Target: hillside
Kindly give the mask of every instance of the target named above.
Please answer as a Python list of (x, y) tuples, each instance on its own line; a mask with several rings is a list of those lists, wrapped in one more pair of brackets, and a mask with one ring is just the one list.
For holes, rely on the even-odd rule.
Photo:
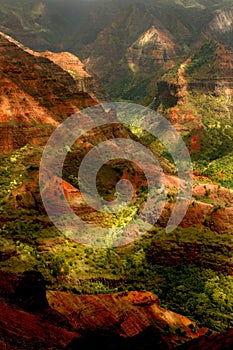
[(26, 52), (21, 45), (2, 33), (0, 35), (0, 43), (1, 59), (0, 64), (1, 84), (1, 103), (0, 120), (2, 124), (1, 129), (1, 143), (0, 148), (1, 152), (8, 152), (26, 145), (28, 141), (42, 146), (54, 127), (66, 117), (82, 108), (98, 103), (87, 93), (79, 89), (77, 81), (65, 70), (56, 65), (50, 60), (42, 55), (40, 56)]
[(225, 46), (213, 41), (206, 43), (198, 49), (186, 60), (165, 74), (158, 83), (158, 92), (153, 103), (154, 108), (167, 116), (171, 121), (183, 134), (186, 143), (189, 147), (194, 167), (220, 184), (232, 189), (233, 188), (232, 177), (232, 154), (233, 134), (232, 97), (233, 93), (232, 64), (233, 50), (229, 47)]
[(172, 349), (181, 343), (197, 337), (206, 333), (207, 329), (198, 329), (197, 325), (188, 319), (173, 312), (164, 309), (159, 306), (159, 299), (151, 293), (145, 292), (126, 292), (109, 295), (87, 296), (79, 296), (67, 292), (51, 291), (45, 291), (45, 282), (41, 274), (31, 271), (17, 277), (1, 272), (1, 288), (0, 292), (1, 306), (1, 315), (0, 319), (1, 339), (0, 346), (12, 349), (27, 349), (31, 348), (50, 349), (85, 349), (94, 345), (101, 345), (106, 349), (116, 349), (120, 346), (124, 349), (149, 349), (152, 343), (159, 349)]
[[(18, 275), (28, 270), (36, 270), (42, 273), (46, 279), (48, 289), (67, 289), (79, 294), (108, 293), (135, 290), (147, 290), (159, 295), (162, 304), (187, 316), (193, 314), (192, 302), (199, 305), (194, 317), (201, 325), (217, 330), (226, 330), (232, 323), (230, 314), (231, 306), (222, 308), (219, 314), (218, 305), (226, 302), (216, 298), (212, 303), (212, 290), (208, 290), (206, 286), (219, 278), (224, 280), (226, 274), (223, 291), (230, 299), (232, 294), (229, 288), (232, 278), (231, 246), (232, 220), (232, 192), (216, 185), (209, 179), (198, 174), (194, 177), (193, 197), (188, 211), (179, 228), (169, 235), (164, 231), (175, 203), (178, 189), (178, 179), (174, 172), (174, 166), (163, 157), (161, 152), (157, 153), (166, 173), (166, 184), (168, 192), (164, 209), (154, 229), (133, 245), (115, 249), (95, 249), (84, 246), (65, 236), (56, 229), (45, 214), (38, 187), (38, 171), (42, 148), (49, 134), (61, 119), (66, 117), (64, 106), (68, 106), (67, 113), (73, 108), (83, 108), (82, 102), (96, 104), (87, 92), (80, 91), (78, 81), (48, 58), (58, 59), (56, 55), (49, 53), (42, 54), (30, 53), (20, 45), (2, 35), (2, 48), (4, 54), (15, 56), (13, 61), (4, 60), (3, 74), (15, 81), (13, 86), (18, 86), (14, 95), (21, 99), (26, 90), (27, 94), (35, 98), (35, 86), (43, 79), (40, 84), (44, 86), (44, 75), (48, 76), (55, 71), (59, 73), (56, 80), (48, 79), (48, 85), (42, 90), (40, 103), (51, 117), (52, 122), (45, 128), (46, 119), (41, 121), (30, 117), (24, 108), (18, 111), (18, 119), (27, 132), (23, 139), (15, 134), (12, 138), (14, 145), (4, 149), (5, 154), (1, 154), (1, 178), (2, 184), (1, 199), (1, 269)], [(81, 198), (74, 171), (80, 163), (82, 157), (97, 143), (107, 138), (118, 137), (131, 138), (136, 141), (140, 141), (130, 130), (114, 124), (101, 130), (96, 130), (80, 140), (68, 155), (65, 165), (63, 183), (65, 194), (75, 212), (82, 216), (85, 220), (106, 226), (119, 227), (125, 225), (133, 219), (136, 211), (146, 200), (145, 180), (138, 168), (129, 167), (130, 172), (127, 176), (134, 186), (138, 199), (121, 213), (107, 217), (87, 206)], [(116, 182), (127, 174), (122, 171), (123, 161), (106, 166), (97, 183), (105, 198), (113, 199)], [(28, 70), (30, 65), (41, 64), (43, 69), (32, 70), (32, 74), (37, 74), (31, 85), (25, 84), (24, 76), (29, 77), (29, 71), (23, 70), (12, 71), (19, 59), (22, 65), (26, 59)], [(68, 98), (63, 107), (64, 115), (57, 115), (57, 108), (51, 101), (51, 92), (54, 88), (59, 100), (59, 91), (63, 91), (62, 98)], [(40, 133), (31, 138), (31, 124), (37, 127), (35, 121), (48, 132), (42, 138)], [(176, 299), (181, 284), (185, 286), (188, 303), (181, 304)], [(206, 297), (212, 314), (202, 312), (202, 294)], [(141, 135), (141, 141), (153, 150), (154, 146), (146, 135)], [(166, 297), (171, 275), (176, 276), (171, 294)], [(191, 284), (198, 271), (198, 288)], [(72, 66), (72, 71), (80, 71), (80, 61), (77, 67)], [(56, 199), (56, 185), (54, 185), (54, 200)], [(70, 93), (71, 88), (76, 89), (76, 94)], [(77, 101), (76, 96), (82, 96), (82, 100)], [(9, 133), (4, 133), (3, 137), (9, 137)], [(185, 282), (187, 275), (192, 277)], [(188, 269), (184, 269), (184, 260)], [(6, 94), (9, 100), (12, 95)], [(191, 293), (194, 287), (196, 294)], [(55, 90), (54, 84), (60, 88)], [(4, 91), (8, 91), (8, 84)]]
[[(125, 1), (75, 0), (25, 0), (21, 2), (0, 0), (1, 33), (0, 38), (0, 77), (1, 81), (0, 130), (0, 266), (1, 288), (0, 347), (12, 350), (41, 349), (84, 349), (101, 344), (105, 349), (150, 349), (152, 345), (159, 349), (231, 348), (233, 323), (233, 257), (232, 253), (233, 201), (232, 149), (233, 139), (232, 93), (233, 89), (232, 1), (208, 0)], [(140, 165), (123, 157), (105, 162), (98, 170), (95, 181), (100, 200), (98, 205), (116, 200), (119, 180), (123, 180), (124, 192), (132, 192), (132, 200), (116, 212), (110, 210), (100, 211), (84, 200), (96, 197), (87, 187), (93, 173), (91, 167), (85, 168), (83, 183), (77, 177), (84, 157), (89, 156), (89, 166), (95, 163), (103, 148), (96, 153), (91, 151), (102, 142), (112, 156), (121, 148), (113, 141), (118, 138), (134, 142), (125, 148), (128, 154), (140, 158)], [(185, 146), (176, 161), (171, 155), (176, 148), (175, 135), (169, 132), (164, 143), (145, 130), (147, 112), (152, 128), (156, 111), (167, 117), (158, 124), (162, 135), (168, 119), (184, 140), (191, 157), (193, 169), (186, 172), (192, 180), (191, 199), (185, 215), (177, 227), (170, 232), (167, 228), (175, 208), (181, 209), (187, 184), (179, 179), (177, 165), (182, 164)], [(76, 125), (57, 134), (63, 139), (64, 135), (73, 138), (74, 133), (92, 127), (73, 143), (50, 144), (48, 158), (52, 155), (52, 166), (44, 169), (41, 157), (49, 137), (59, 124), (68, 120), (70, 116), (84, 116), (83, 111), (90, 111), (85, 126), (79, 118)], [(60, 231), (48, 216), (41, 195), (48, 190), (50, 208), (58, 208), (56, 215), (62, 223), (66, 214), (62, 204), (66, 199), (73, 213), (92, 226), (95, 240), (87, 230), (78, 227), (78, 239), (73, 233), (71, 225)], [(136, 101), (151, 107), (152, 111), (140, 106), (140, 115), (132, 104), (125, 110), (129, 116), (133, 110), (132, 125), (124, 125), (113, 104), (98, 105), (98, 101), (111, 99)], [(148, 224), (159, 211), (158, 220), (145, 232), (142, 221), (135, 221), (137, 215), (143, 213)], [(141, 153), (135, 145), (140, 143), (160, 164), (151, 163), (151, 157)], [(62, 173), (58, 172), (56, 160), (66, 151)], [(143, 212), (150, 194), (157, 199), (147, 212)], [(95, 230), (101, 228), (108, 233), (101, 242)], [(149, 188), (147, 176), (153, 180), (154, 192)], [(83, 198), (82, 187), (88, 196)]]
[(97, 75), (102, 86), (114, 99), (125, 99), (149, 103), (153, 97), (155, 82), (162, 73), (184, 59), (198, 45), (209, 39), (219, 40), (222, 44), (232, 45), (232, 2), (228, 0), (218, 0), (180, 1), (176, 0), (156, 1), (149, 0), (145, 2), (128, 0), (124, 1), (115, 0), (110, 2), (106, 0), (90, 1), (56, 1), (55, 7), (55, 0), (37, 1), (25, 0), (19, 4), (16, 0), (9, 2), (1, 0), (1, 8), (0, 15), (2, 30), (35, 50), (43, 51), (49, 49), (55, 51), (68, 51), (77, 54), (85, 63), (87, 68)]

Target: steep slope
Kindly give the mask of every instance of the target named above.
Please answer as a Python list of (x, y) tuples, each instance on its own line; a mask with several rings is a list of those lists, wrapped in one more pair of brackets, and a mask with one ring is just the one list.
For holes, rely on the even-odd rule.
[[(57, 1), (54, 7), (54, 0), (38, 1), (25, 0), (20, 7), (16, 0), (10, 3), (5, 0), (1, 0), (2, 5), (0, 15), (2, 26), (2, 30), (36, 50), (70, 51), (81, 56), (88, 68), (97, 75), (102, 86), (116, 99), (122, 98), (150, 103), (154, 92), (154, 87), (159, 75), (176, 63), (180, 63), (192, 50), (208, 39), (218, 40), (224, 44), (232, 45), (232, 2), (228, 0), (211, 0), (187, 1), (177, 0), (155, 1), (149, 0), (145, 2), (141, 0), (136, 3), (132, 0), (122, 1), (115, 0), (110, 2), (106, 0), (94, 1)], [(147, 35), (155, 28), (156, 33)], [(144, 37), (148, 38), (145, 44)]]
[(88, 92), (89, 95), (95, 100), (107, 100), (108, 98), (107, 94), (103, 91), (97, 81), (94, 76), (89, 73), (84, 65), (77, 56), (68, 52), (61, 52), (57, 53), (49, 51), (41, 52), (36, 52), (29, 49), (25, 47), (25, 50), (35, 56), (48, 58), (49, 60), (53, 62), (71, 75), (74, 80), (76, 80), (77, 84), (78, 91), (84, 92)]
[(220, 44), (216, 42), (211, 41), (206, 43), (185, 61), (174, 69), (166, 73), (158, 84), (158, 92), (154, 102), (154, 108), (165, 114), (177, 128), (182, 132), (190, 150), (195, 167), (221, 184), (226, 186), (232, 188), (231, 161), (231, 151), (233, 142), (232, 107), (233, 81), (232, 77), (233, 73), (232, 68), (233, 64), (232, 60), (233, 52), (231, 48)]
[[(164, 289), (159, 289), (166, 279), (164, 275), (157, 275), (156, 268), (162, 270), (165, 265), (175, 266), (174, 271), (181, 271), (184, 263), (191, 272), (202, 268), (209, 273), (208, 267), (220, 275), (227, 272), (230, 285), (232, 272), (231, 238), (232, 230), (232, 193), (211, 182), (209, 178), (199, 175), (194, 180), (199, 184), (193, 188), (193, 200), (182, 224), (173, 234), (167, 235), (163, 229), (174, 205), (177, 191), (177, 177), (167, 174), (168, 194), (165, 210), (156, 227), (151, 233), (154, 237), (153, 241), (138, 242), (124, 257), (124, 250), (108, 250), (99, 252), (83, 247), (57, 232), (44, 214), (40, 201), (36, 179), (41, 148), (53, 128), (70, 113), (95, 102), (85, 90), (89, 80), (79, 61), (68, 53), (58, 54), (25, 52), (20, 45), (3, 36), (3, 54), (13, 58), (9, 66), (3, 61), (3, 81), (12, 84), (12, 92), (4, 106), (2, 121), (9, 124), (13, 117), (20, 126), (20, 132), (11, 136), (10, 132), (4, 132), (4, 151), (19, 149), (9, 155), (1, 157), (2, 193), (1, 212), (1, 264), (4, 270), (16, 273), (35, 268), (42, 271), (51, 285), (59, 289), (68, 288), (80, 293), (106, 293), (120, 290), (141, 289), (158, 290), (164, 301), (170, 289), (169, 282)], [(104, 64), (104, 69), (116, 72), (117, 82), (121, 84), (122, 75), (125, 79), (124, 97), (143, 96), (132, 84), (144, 83), (147, 87), (153, 73), (152, 83), (156, 82), (163, 71), (178, 63), (174, 70), (168, 72), (158, 86), (158, 94), (155, 106), (165, 113), (185, 136), (197, 168), (207, 174), (215, 175), (218, 182), (230, 187), (228, 174), (232, 144), (231, 105), (232, 83), (231, 77), (232, 49), (215, 43), (208, 43), (187, 59), (183, 57), (182, 36), (184, 32), (188, 43), (195, 43), (193, 31), (188, 24), (190, 17), (185, 18), (185, 29), (182, 21), (171, 21), (173, 28), (183, 28), (179, 40), (156, 17), (139, 25), (147, 27), (135, 33), (140, 12), (145, 7), (132, 4), (129, 14), (122, 19), (120, 15), (116, 16), (107, 42), (106, 37), (109, 33), (109, 27), (101, 28), (94, 43), (100, 43), (98, 54), (101, 58), (89, 56), (88, 62), (97, 64), (109, 61), (109, 50), (112, 46), (112, 57), (108, 66)], [(213, 329), (232, 327), (232, 320), (229, 287), (224, 300), (216, 294), (210, 295), (211, 307), (207, 310), (208, 316), (203, 320), (203, 281), (200, 282), (201, 287), (194, 293), (184, 288), (185, 283), (179, 275), (171, 300), (179, 296), (179, 306), (175, 305), (172, 310), (183, 307), (184, 293), (190, 298), (187, 309), (183, 309), (186, 315), (194, 315), (199, 322), (209, 323)], [(95, 142), (95, 136), (99, 140), (119, 136), (136, 138), (128, 131), (117, 127), (112, 129), (96, 130), (81, 140), (78, 146), (79, 156), (85, 155)], [(203, 12), (203, 2), (190, 1), (179, 1), (179, 8), (191, 17)], [(81, 159), (71, 152), (67, 160), (65, 178), (76, 186), (76, 179), (73, 175), (74, 165), (78, 165)], [(13, 101), (29, 96), (37, 111), (33, 116), (35, 123), (25, 111), (29, 104), (17, 105), (16, 118)], [(67, 306), (62, 292), (50, 292), (55, 298), (54, 307), (66, 313)], [(112, 188), (121, 175), (113, 174), (111, 164), (102, 182), (111, 175), (115, 180), (104, 188), (110, 199), (113, 194)], [(64, 181), (65, 193), (71, 201), (80, 198), (79, 191)], [(89, 220), (103, 221), (103, 216), (99, 219), (95, 213), (89, 213), (86, 206), (78, 207)], [(124, 38), (124, 51), (114, 40), (115, 31)], [(48, 65), (52, 67), (48, 82), (49, 91), (44, 90), (43, 80), (47, 79)], [(130, 36), (120, 32), (120, 25), (128, 22)], [(92, 299), (98, 310), (103, 309), (101, 296)], [(132, 176), (135, 185), (140, 178), (139, 186), (145, 185), (143, 177), (137, 174)], [(219, 169), (219, 151), (227, 164), (224, 169)], [(72, 304), (81, 300), (85, 303), (88, 297), (71, 297)], [(36, 128), (47, 123), (44, 133), (40, 130), (35, 138)], [(89, 42), (86, 48), (93, 55), (95, 45)], [(79, 346), (78, 339), (68, 345), (71, 349)], [(27, 61), (21, 70), (20, 63), (26, 54)], [(102, 76), (109, 82), (109, 75), (101, 71)], [(199, 283), (199, 274), (193, 274), (193, 278)], [(47, 339), (44, 329), (40, 341)], [(64, 345), (63, 332), (58, 343)], [(73, 337), (73, 333), (64, 336), (70, 341)], [(196, 297), (194, 305), (198, 308), (192, 306), (192, 295)], [(61, 299), (60, 306), (56, 304), (56, 299)], [(116, 223), (119, 224), (121, 217), (116, 217)], [(26, 122), (25, 133), (21, 131)], [(170, 172), (173, 167), (167, 162)], [(169, 18), (175, 7), (171, 7)], [(112, 302), (107, 308), (114, 308)], [(151, 73), (155, 66), (158, 71)], [(21, 312), (15, 319), (22, 317)], [(33, 143), (22, 148), (28, 142)], [(131, 329), (126, 320), (127, 329)], [(160, 159), (166, 154), (162, 152)], [(198, 29), (195, 34), (198, 38)]]
[(206, 31), (205, 29), (205, 33), (207, 36), (226, 44), (232, 46), (233, 26), (233, 7), (231, 6), (227, 7), (223, 6), (223, 8), (215, 11), (215, 15), (211, 21), (208, 25)]
[(73, 79), (69, 73), (62, 69), (47, 58), (41, 56), (30, 54), (18, 43), (9, 37), (1, 33), (0, 38), (0, 44), (1, 58), (0, 65), (1, 83), (1, 105), (2, 105), (0, 117), (1, 125), (1, 142), (0, 149), (1, 153), (22, 147), (28, 142), (43, 144), (46, 138), (54, 127), (66, 117), (77, 111), (81, 108), (89, 106), (96, 103), (87, 92), (81, 91), (78, 86), (77, 81)]

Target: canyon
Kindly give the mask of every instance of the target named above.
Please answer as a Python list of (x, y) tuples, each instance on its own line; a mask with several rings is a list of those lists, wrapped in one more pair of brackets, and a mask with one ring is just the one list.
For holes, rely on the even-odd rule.
[[(11, 5), (2, 0), (0, 35), (0, 173), (1, 181), (0, 204), (0, 265), (1, 288), (0, 347), (6, 349), (42, 349), (82, 349), (99, 345), (107, 349), (149, 349), (153, 346), (159, 349), (231, 349), (233, 341), (232, 298), (233, 271), (232, 244), (233, 208), (232, 144), (233, 140), (232, 92), (233, 88), (232, 4), (229, 0), (171, 1), (135, 1), (89, 2), (78, 1), (69, 7), (59, 0), (55, 7), (52, 0), (40, 1), (24, 0), (25, 12), (13, 1)], [(115, 229), (125, 225), (147, 200), (147, 184), (142, 169), (123, 160), (110, 162), (102, 168), (97, 178), (97, 187), (104, 199), (112, 201), (115, 197), (117, 181), (125, 178), (132, 183), (134, 192), (133, 204), (121, 213), (109, 215), (97, 211), (87, 205), (81, 195), (77, 179), (77, 171), (83, 158), (97, 143), (116, 138), (131, 139), (149, 148), (162, 164), (167, 192), (164, 208), (157, 222), (151, 230), (140, 237), (140, 225), (135, 227), (135, 242), (122, 247), (98, 249), (83, 245), (72, 238), (59, 232), (47, 216), (40, 196), (39, 181), (40, 160), (46, 142), (56, 127), (70, 116), (95, 105), (101, 118), (110, 118), (113, 111), (104, 111), (99, 102), (113, 99), (143, 103), (167, 118), (182, 136), (190, 153), (194, 169), (193, 174), (192, 198), (186, 214), (178, 228), (167, 234), (166, 227), (175, 205), (180, 184), (174, 163), (164, 146), (144, 132), (117, 123), (96, 128), (83, 136), (68, 150), (61, 178), (64, 194), (73, 211), (89, 223)], [(54, 176), (52, 201), (56, 201), (62, 195), (57, 187), (58, 177)]]

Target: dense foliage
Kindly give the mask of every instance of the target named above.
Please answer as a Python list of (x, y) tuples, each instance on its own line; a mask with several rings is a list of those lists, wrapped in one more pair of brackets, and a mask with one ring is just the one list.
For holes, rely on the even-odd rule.
[[(164, 229), (158, 227), (132, 245), (120, 248), (96, 249), (84, 246), (64, 236), (54, 228), (47, 216), (38, 213), (36, 209), (21, 209), (15, 207), (7, 196), (24, 181), (32, 179), (38, 169), (36, 165), (40, 156), (39, 149), (31, 146), (27, 146), (9, 155), (1, 156), (0, 168), (2, 185), (0, 213), (1, 217), (0, 240), (0, 249), (2, 256), (1, 268), (14, 273), (20, 273), (26, 270), (34, 269), (42, 272), (46, 279), (48, 288), (69, 289), (76, 293), (109, 293), (125, 290), (150, 290), (159, 296), (162, 305), (193, 319), (201, 325), (219, 331), (233, 327), (232, 311), (233, 289), (233, 280), (220, 265), (225, 266), (232, 256), (231, 252), (232, 240), (230, 235), (218, 235), (207, 228), (203, 229), (198, 226), (185, 229), (179, 228), (170, 235), (166, 234)], [(198, 261), (194, 262), (186, 261), (167, 266), (174, 256), (174, 252), (182, 245), (197, 243), (203, 248), (200, 252)], [(112, 221), (115, 228), (126, 224), (135, 214), (135, 207), (133, 206), (115, 216)], [(154, 247), (159, 243), (161, 248), (160, 257), (166, 255), (166, 263), (162, 260), (155, 259)], [(149, 135), (141, 134), (145, 141), (157, 142), (153, 139), (148, 141)], [(157, 145), (158, 150), (162, 145)], [(206, 200), (211, 200), (207, 195)]]
[(26, 213), (22, 210), (20, 219), (15, 219), (4, 224), (1, 229), (0, 250), (5, 253), (12, 254), (11, 258), (1, 263), (1, 269), (17, 273), (33, 269), (42, 272), (46, 279), (48, 288), (56, 289), (71, 290), (75, 293), (86, 294), (109, 293), (126, 290), (146, 290), (151, 291), (158, 295), (163, 306), (187, 316), (202, 325), (218, 331), (232, 328), (233, 324), (232, 313), (233, 309), (233, 278), (223, 272), (218, 272), (203, 266), (200, 261), (196, 265), (187, 263), (169, 267), (155, 262), (152, 248), (156, 241), (164, 242), (164, 246), (167, 262), (169, 262), (169, 254), (173, 255), (177, 238), (180, 244), (187, 242), (200, 242), (204, 247), (207, 243), (214, 248), (211, 254), (210, 247), (203, 256), (207, 254), (206, 260), (224, 261), (229, 258), (229, 249), (222, 249), (218, 251), (218, 247), (231, 244), (231, 237), (215, 235), (207, 229), (201, 234), (198, 227), (187, 230), (179, 229), (172, 237), (168, 237), (164, 230), (160, 228), (137, 241), (134, 245), (122, 248), (96, 249), (86, 247), (61, 235), (49, 222), (44, 216), (40, 216), (35, 212)]

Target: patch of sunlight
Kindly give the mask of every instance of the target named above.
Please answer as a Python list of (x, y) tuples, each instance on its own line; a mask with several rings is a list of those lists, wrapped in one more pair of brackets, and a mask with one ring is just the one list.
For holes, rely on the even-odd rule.
[(202, 4), (201, 5), (198, 1), (192, 0), (177, 0), (174, 2), (178, 5), (180, 5), (186, 8), (197, 8), (204, 9), (207, 7)]
[(128, 66), (130, 70), (134, 73), (135, 73), (139, 70), (138, 69), (134, 63), (128, 63)]

